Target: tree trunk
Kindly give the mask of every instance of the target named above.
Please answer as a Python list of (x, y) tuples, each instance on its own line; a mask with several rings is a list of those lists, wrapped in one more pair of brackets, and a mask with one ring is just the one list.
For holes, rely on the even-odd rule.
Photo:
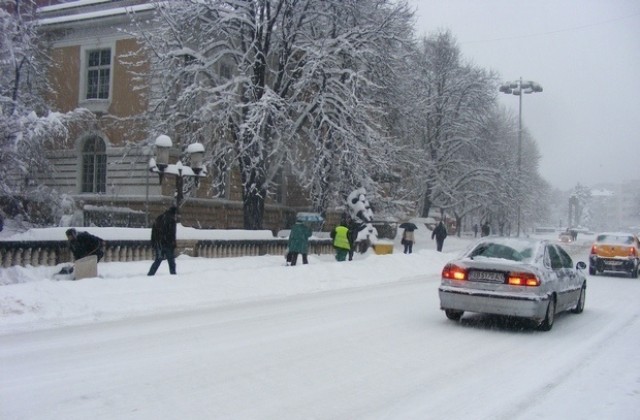
[(244, 229), (251, 230), (259, 230), (263, 229), (263, 224), (265, 200), (267, 192), (265, 186), (265, 177), (264, 160), (253, 166), (250, 156), (246, 156), (240, 159), (243, 197), (243, 207)]
[(322, 170), (315, 184), (312, 186), (311, 197), (313, 211), (320, 213), (324, 217), (325, 217), (329, 202), (329, 197), (330, 185), (328, 175), (331, 171), (332, 167), (331, 163), (325, 156), (319, 157), (322, 161), (321, 166)]
[(454, 213), (455, 218), (456, 222), (456, 231), (457, 229), (456, 235), (457, 237), (461, 237), (462, 225), (463, 216), (460, 216)]
[(255, 188), (250, 191), (246, 191), (243, 187), (243, 205), (244, 229), (251, 230), (259, 230), (263, 229), (264, 207), (264, 196), (266, 193), (263, 188), (261, 193)]
[(431, 196), (431, 189), (430, 185), (428, 185), (425, 192), (423, 205), (421, 217), (429, 217), (430, 207), (431, 209), (432, 203), (430, 198)]

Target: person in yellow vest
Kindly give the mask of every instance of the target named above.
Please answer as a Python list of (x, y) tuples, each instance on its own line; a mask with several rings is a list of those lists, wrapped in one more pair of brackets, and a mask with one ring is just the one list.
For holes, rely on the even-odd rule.
[(337, 261), (345, 261), (348, 254), (351, 248), (349, 238), (349, 230), (347, 226), (346, 227), (346, 222), (342, 221), (339, 225), (335, 227), (331, 233), (331, 237), (333, 241), (333, 245), (336, 253), (335, 257)]

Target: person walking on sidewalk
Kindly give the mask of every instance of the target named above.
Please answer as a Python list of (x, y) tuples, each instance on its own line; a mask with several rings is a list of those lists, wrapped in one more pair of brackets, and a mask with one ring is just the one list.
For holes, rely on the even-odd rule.
[(333, 241), (333, 244), (336, 254), (335, 256), (336, 260), (340, 262), (345, 261), (351, 247), (349, 240), (349, 230), (344, 221), (335, 227), (331, 233), (331, 237)]
[(406, 229), (403, 231), (401, 243), (404, 247), (404, 254), (411, 254), (412, 252), (413, 245), (415, 241), (415, 236), (414, 231), (409, 229)]
[(481, 229), (481, 237), (484, 237), (489, 236), (491, 232), (491, 228), (488, 221), (486, 221), (482, 224)]
[(443, 222), (441, 221), (440, 221), (433, 231), (432, 235), (432, 239), (434, 239), (435, 237), (437, 247), (437, 251), (442, 252), (443, 245), (444, 241), (447, 236), (447, 230)]
[(175, 275), (176, 273), (175, 253), (176, 243), (176, 218), (177, 208), (173, 206), (157, 217), (153, 224), (151, 232), (151, 240), (155, 255), (155, 259), (147, 275), (152, 277), (156, 272), (163, 260), (166, 259), (169, 266), (170, 274)]
[(347, 224), (348, 232), (348, 237), (350, 248), (348, 252), (348, 260), (352, 261), (358, 242), (357, 242), (359, 231), (364, 229), (366, 226), (363, 224), (358, 224), (354, 219), (350, 218)]
[(291, 229), (288, 242), (288, 261), (291, 266), (295, 266), (297, 262), (298, 256), (300, 253), (302, 256), (302, 264), (308, 264), (308, 242), (309, 238), (312, 234), (311, 230), (303, 221), (298, 218)]

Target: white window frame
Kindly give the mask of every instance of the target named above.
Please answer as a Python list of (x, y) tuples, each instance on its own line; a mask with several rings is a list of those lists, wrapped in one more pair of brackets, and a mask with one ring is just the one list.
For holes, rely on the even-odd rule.
[[(80, 72), (79, 106), (86, 108), (94, 112), (99, 112), (106, 113), (113, 97), (114, 70), (115, 56), (115, 42), (110, 43), (106, 43), (82, 45), (80, 55)], [(88, 89), (88, 71), (89, 73), (88, 61), (89, 53), (98, 50), (110, 49), (109, 81), (108, 98), (87, 99)]]
[[(81, 194), (105, 194), (107, 187), (107, 166), (108, 161), (107, 148), (107, 143), (103, 137), (94, 133), (84, 137), (80, 144), (80, 149), (79, 153), (80, 159), (80, 175), (79, 190)], [(88, 142), (96, 142), (100, 150), (94, 149), (91, 154), (86, 151)], [(90, 174), (91, 182), (85, 184), (85, 178)], [(101, 185), (104, 190), (99, 192)], [(87, 159), (90, 158), (90, 166)], [(86, 186), (90, 187), (85, 189)]]

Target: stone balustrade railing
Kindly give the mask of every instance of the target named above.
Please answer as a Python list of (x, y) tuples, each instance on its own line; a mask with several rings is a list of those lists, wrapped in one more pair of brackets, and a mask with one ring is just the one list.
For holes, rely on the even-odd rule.
[[(187, 255), (195, 257), (213, 258), (270, 255), (280, 255), (284, 256), (287, 249), (287, 239), (274, 239), (272, 240), (177, 240), (177, 255)], [(5, 268), (13, 266), (54, 266), (58, 264), (73, 261), (66, 241), (0, 241), (0, 267)], [(102, 262), (123, 262), (147, 260), (153, 260), (153, 249), (150, 241), (134, 240), (111, 241), (105, 241), (105, 254)], [(309, 254), (329, 254), (334, 252), (330, 239), (310, 239), (309, 244)]]

